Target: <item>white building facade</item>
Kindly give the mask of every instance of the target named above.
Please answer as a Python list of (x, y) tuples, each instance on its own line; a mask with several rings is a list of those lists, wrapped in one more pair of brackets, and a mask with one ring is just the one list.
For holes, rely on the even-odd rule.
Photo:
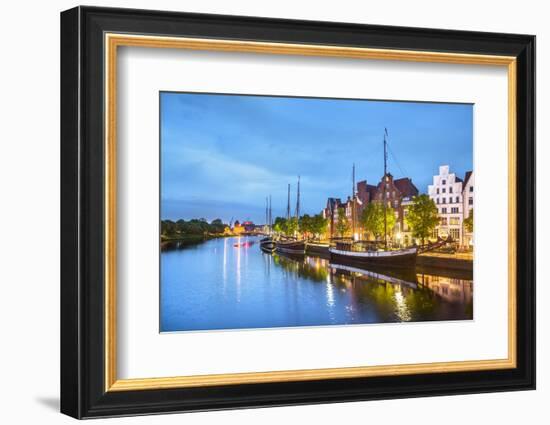
[[(473, 212), (475, 191), (474, 190), (474, 172), (467, 172), (464, 179), (463, 188), (463, 219), (466, 220)], [(465, 227), (463, 233), (463, 245), (467, 248), (473, 247), (473, 232), (469, 232)]]
[(435, 203), (437, 207), (440, 221), (433, 234), (434, 238), (440, 237), (445, 238), (449, 236), (462, 246), (464, 245), (463, 238), (463, 213), (464, 209), (463, 188), (463, 180), (454, 173), (451, 173), (448, 165), (443, 165), (439, 167), (439, 174), (433, 176), (433, 184), (428, 186), (428, 195)]

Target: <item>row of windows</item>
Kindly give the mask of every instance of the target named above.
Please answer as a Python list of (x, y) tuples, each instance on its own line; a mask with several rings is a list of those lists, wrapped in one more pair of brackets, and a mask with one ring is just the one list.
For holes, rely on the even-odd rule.
[[(460, 197), (458, 196), (454, 197), (456, 198), (450, 197), (448, 199), (449, 203), (456, 203), (460, 203)], [(442, 204), (446, 204), (447, 203), (447, 199), (448, 198), (445, 197), (441, 198), (441, 202)], [(438, 204), (440, 203), (440, 198), (436, 198), (436, 204)], [(454, 202), (453, 201), (454, 198)]]
[[(449, 233), (452, 239), (459, 240), (460, 238), (460, 229), (458, 228), (453, 228), (449, 230)], [(439, 230), (440, 229), (436, 228), (432, 231), (432, 236), (433, 238), (437, 238), (439, 235)]]
[(450, 229), (450, 235), (454, 240), (460, 239), (460, 229)]
[[(450, 208), (450, 213), (453, 214), (458, 214), (459, 212), (459, 208), (457, 207), (454, 207)], [(442, 207), (440, 211), (441, 214), (447, 214), (448, 210), (447, 207)]]
[[(474, 187), (472, 186), (469, 187), (469, 192), (473, 192), (474, 191)], [(453, 193), (453, 186), (449, 187), (449, 193)], [(441, 191), (441, 193), (446, 193), (446, 188), (442, 188)], [(436, 188), (436, 194), (440, 194), (440, 189), (438, 188)], [(442, 181), (444, 182), (446, 181)], [(444, 184), (446, 183), (442, 183)]]
[[(451, 187), (453, 186), (449, 187), (449, 193), (453, 193), (453, 187)], [(446, 193), (446, 188), (442, 188), (441, 191), (441, 193)], [(436, 188), (436, 193), (438, 194), (440, 193), (440, 189), (438, 188)]]

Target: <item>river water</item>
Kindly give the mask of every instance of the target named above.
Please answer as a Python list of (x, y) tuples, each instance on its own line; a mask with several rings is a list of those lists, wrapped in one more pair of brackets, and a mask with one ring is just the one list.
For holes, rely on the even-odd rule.
[[(257, 236), (214, 239), (194, 245), (162, 250), (161, 255), (160, 326), (162, 332), (178, 331), (358, 324), (421, 321), (471, 320), (473, 316), (473, 282), (468, 274), (419, 269), (397, 272), (389, 270), (367, 270), (336, 264), (331, 264), (329, 260), (311, 256), (290, 257), (276, 254), (271, 255), (261, 252)], [(248, 246), (234, 247), (246, 242)]]

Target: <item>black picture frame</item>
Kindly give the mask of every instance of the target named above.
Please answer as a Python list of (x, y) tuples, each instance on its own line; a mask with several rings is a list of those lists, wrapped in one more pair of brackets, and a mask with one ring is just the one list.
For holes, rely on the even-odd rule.
[[(504, 34), (260, 18), (90, 7), (77, 7), (61, 13), (61, 412), (76, 418), (81, 418), (321, 403), (535, 389), (535, 37), (530, 35)], [(339, 379), (114, 392), (105, 392), (104, 294), (104, 177), (105, 173), (103, 137), (104, 133), (104, 32), (131, 33), (287, 43), (295, 43), (441, 52), (516, 56), (517, 63), (517, 367), (512, 369)]]

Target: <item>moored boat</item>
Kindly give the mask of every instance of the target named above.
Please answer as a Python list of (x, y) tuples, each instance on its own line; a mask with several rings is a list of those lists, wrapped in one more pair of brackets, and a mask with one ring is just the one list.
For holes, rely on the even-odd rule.
[(266, 218), (267, 236), (260, 240), (260, 248), (263, 252), (268, 253), (273, 253), (276, 248), (276, 244), (274, 238), (272, 234), (272, 229), (273, 225), (272, 220), (271, 195), (266, 199)]
[(330, 244), (328, 243), (324, 243), (316, 241), (307, 241), (306, 244), (306, 253), (314, 255), (327, 256), (331, 255), (330, 254), (329, 249), (330, 248)]
[[(351, 241), (343, 241), (337, 242), (335, 247), (329, 248), (331, 262), (363, 266), (377, 266), (401, 268), (412, 267), (416, 266), (416, 261), (418, 250), (417, 246), (401, 249), (392, 249), (388, 248), (387, 234), (388, 234), (387, 211), (388, 204), (387, 195), (389, 193), (387, 187), (388, 176), (387, 165), (387, 141), (388, 133), (386, 128), (383, 139), (384, 166), (383, 187), (382, 198), (384, 227), (383, 232), (384, 237), (383, 244), (384, 249), (379, 249), (377, 243), (367, 245), (366, 247), (364, 243)], [(353, 177), (352, 208), (352, 236), (355, 232), (355, 204), (356, 200), (355, 187), (355, 166), (352, 173)]]
[(272, 237), (268, 236), (260, 240), (260, 249), (266, 253), (270, 253), (274, 252), (276, 248), (276, 244)]
[(334, 248), (329, 248), (331, 258), (331, 262), (343, 264), (354, 264), (360, 266), (373, 266), (396, 267), (414, 267), (416, 263), (417, 251), (416, 247), (392, 250), (355, 250), (352, 243), (345, 243), (341, 242), (336, 244)]
[[(306, 246), (306, 241), (303, 239), (297, 239), (293, 236), (287, 236), (276, 241), (276, 251), (281, 253), (302, 255), (305, 254)], [(300, 178), (298, 175), (295, 217), (291, 219), (290, 210), (290, 183), (288, 186), (287, 217), (287, 223), (294, 219), (296, 224), (299, 224), (300, 212)], [(296, 228), (294, 233), (298, 234), (300, 233), (298, 228)]]
[(293, 254), (305, 254), (306, 248), (306, 244), (305, 240), (281, 240), (276, 242), (276, 251), (279, 252)]

